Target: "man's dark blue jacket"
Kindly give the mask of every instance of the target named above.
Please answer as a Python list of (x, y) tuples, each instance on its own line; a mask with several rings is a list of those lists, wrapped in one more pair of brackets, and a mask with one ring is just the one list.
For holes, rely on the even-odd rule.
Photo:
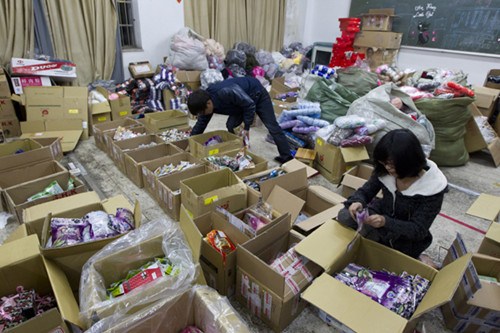
[[(260, 82), (256, 79), (252, 77), (239, 77), (229, 79), (216, 83), (210, 85), (206, 90), (209, 94), (214, 106), (214, 113), (238, 117), (242, 117), (245, 130), (249, 130), (250, 126), (253, 121), (256, 108), (256, 103), (259, 99), (261, 94), (267, 92)], [(196, 135), (204, 132), (212, 116), (213, 115), (199, 115), (196, 123), (192, 130), (191, 135)]]

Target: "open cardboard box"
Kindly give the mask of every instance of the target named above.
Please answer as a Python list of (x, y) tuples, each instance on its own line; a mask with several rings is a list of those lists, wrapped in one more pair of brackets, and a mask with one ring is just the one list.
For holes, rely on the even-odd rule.
[[(390, 332), (412, 332), (417, 322), (422, 315), (448, 302), (452, 297), (468, 265), (468, 258), (463, 257), (437, 271), (421, 262), (383, 245), (360, 237), (354, 230), (344, 227), (334, 220), (329, 220), (318, 229), (297, 245), (296, 251), (312, 261), (320, 265), (325, 271), (322, 275), (314, 280), (311, 286), (302, 293), (302, 298), (353, 331), (361, 333)], [(384, 307), (366, 296), (336, 280), (332, 275), (339, 272), (350, 263), (355, 263), (371, 269), (378, 270), (384, 269), (399, 274), (405, 271), (411, 274), (417, 274), (431, 281), (430, 287), (423, 299), (410, 319), (406, 319)], [(359, 320), (361, 313), (363, 320)]]
[(18, 168), (11, 170), (0, 172), (0, 189), (5, 189), (31, 181), (42, 178), (49, 178), (59, 174), (69, 172), (62, 164), (55, 160), (51, 160), (43, 162), (27, 165), (23, 165)]
[(193, 91), (201, 87), (201, 81), (200, 77), (201, 71), (195, 70), (177, 70), (175, 73), (175, 77), (177, 81), (181, 82), (188, 85)]
[[(280, 255), (286, 252), (295, 244), (301, 242), (303, 236), (290, 229), (290, 224), (282, 224), (277, 225), (253, 239), (238, 247), (237, 252), (237, 266), (236, 299), (254, 315), (262, 320), (276, 332), (280, 332), (288, 326), (302, 311), (306, 304), (300, 297), (300, 293), (311, 283), (312, 279), (320, 273), (321, 268), (311, 261), (303, 262), (303, 267), (296, 269), (287, 279), (271, 267), (270, 263)], [(293, 264), (290, 262), (283, 263), (286, 269), (286, 264)]]
[[(242, 179), (248, 176), (262, 171), (267, 170), (268, 165), (268, 161), (264, 158), (257, 155), (245, 149), (245, 155), (251, 156), (252, 161), (255, 165), (254, 167), (237, 171), (234, 171), (236, 175)], [(228, 156), (234, 158), (242, 149), (236, 149), (234, 150), (220, 153), (212, 156)], [(213, 164), (208, 161), (208, 156), (204, 159), (207, 160), (211, 169), (216, 170), (223, 168), (217, 165)]]
[(364, 185), (371, 176), (373, 172), (374, 168), (372, 165), (365, 163), (361, 163), (349, 169), (342, 177), (340, 184), (342, 187), (342, 196), (346, 198), (350, 197), (357, 189)]
[[(63, 156), (60, 138), (45, 138), (43, 139), (28, 139), (16, 140), (6, 143), (0, 145), (0, 172), (16, 169), (20, 167), (41, 162), (53, 160), (60, 160)], [(15, 154), (22, 148), (23, 153)]]
[(117, 94), (119, 98), (115, 99), (109, 99), (109, 95), (112, 93), (103, 87), (98, 87), (95, 89), (99, 92), (107, 99), (108, 99), (111, 109), (112, 120), (114, 121), (129, 117), (131, 116), (131, 108), (130, 97), (126, 95), (121, 94)]
[(247, 199), (247, 187), (233, 172), (228, 169), (223, 169), (205, 174), (182, 180), (180, 184), (181, 194), (181, 204), (185, 207), (188, 214), (194, 218), (210, 211), (214, 210), (216, 206), (221, 206), (231, 212), (238, 211), (246, 207)]
[[(291, 92), (297, 92), (301, 89), (299, 88), (292, 88), (288, 87), (285, 83), (285, 77), (281, 76), (283, 77), (274, 78), (271, 83), (271, 88), (270, 95), (273, 100), (274, 101), (272, 102), (277, 101), (276, 98), (277, 95), (286, 93)], [(296, 102), (296, 98), (290, 98), (285, 101), (285, 102), (290, 103)]]
[(184, 152), (179, 148), (172, 144), (162, 144), (138, 150), (134, 150), (130, 151), (124, 153), (124, 162), (125, 166), (126, 174), (131, 181), (140, 188), (144, 187), (142, 171), (142, 167), (143, 163), (161, 158), (178, 154)]
[(160, 112), (148, 113), (144, 115), (146, 126), (151, 129), (155, 133), (160, 132), (171, 128), (184, 127), (189, 126), (189, 122), (187, 114), (185, 112), (178, 110), (168, 110)]
[(143, 126), (140, 122), (131, 118), (123, 118), (109, 122), (105, 122), (97, 124), (93, 124), (92, 130), (94, 137), (96, 146), (103, 151), (106, 151), (106, 142), (104, 141), (105, 133), (109, 131), (113, 131), (120, 126), (128, 129), (134, 127)]
[(47, 119), (45, 120), (38, 120), (22, 122), (20, 124), (22, 133), (21, 138), (48, 138), (57, 137), (61, 138), (61, 144), (63, 152), (69, 152), (75, 149), (83, 133), (88, 131), (88, 123), (80, 119)]
[(337, 147), (318, 137), (316, 140), (315, 149), (317, 153), (315, 163), (316, 168), (325, 178), (334, 183), (339, 183), (348, 166), (352, 166), (364, 160), (368, 160), (369, 158), (368, 152), (364, 146), (344, 148)]
[[(218, 130), (209, 132), (192, 136), (189, 139), (190, 151), (192, 155), (198, 158), (201, 158), (209, 156), (216, 155), (220, 153), (242, 148), (243, 144), (242, 138), (236, 135), (224, 130)], [(212, 137), (217, 135), (220, 136), (223, 142), (216, 144), (208, 146), (204, 146), (204, 143)]]
[[(36, 293), (42, 296), (54, 293), (45, 267), (44, 261), (39, 250), (39, 243), (37, 237), (33, 235), (0, 246), (0, 297), (15, 293), (18, 286), (22, 286), (25, 290), (34, 289)], [(58, 308), (54, 308), (12, 328), (4, 330), (5, 333), (58, 332), (70, 332), (61, 315)]]
[[(175, 166), (179, 165), (182, 162), (188, 162), (196, 165), (205, 163), (185, 152), (180, 153), (169, 156), (166, 156), (161, 158), (146, 162), (142, 163), (142, 172), (144, 188), (147, 190), (156, 201), (160, 201), (157, 195), (158, 182), (158, 178), (155, 173), (155, 170), (165, 165), (169, 165), (171, 164)], [(180, 171), (175, 171), (169, 174), (176, 174)]]
[(496, 83), (488, 81), (488, 77), (491, 76), (499, 76), (500, 74), (500, 69), (491, 69), (488, 73), (485, 79), (484, 86), (485, 87), (491, 88), (494, 89), (500, 89), (500, 83)]
[(123, 140), (119, 141), (113, 141), (111, 150), (110, 155), (113, 160), (120, 170), (124, 173), (126, 173), (124, 154), (126, 152), (134, 150), (138, 150), (150, 147), (139, 147), (142, 145), (148, 145), (153, 143), (159, 144), (164, 143), (162, 139), (157, 136), (153, 134), (147, 134), (149, 135), (140, 136), (133, 138)]
[(474, 86), (473, 85), (473, 89), (475, 94), (475, 99), (474, 103), (477, 107), (483, 116), (490, 118), (495, 110), (496, 103), (500, 93), (500, 90), (486, 87)]
[[(123, 141), (121, 140), (115, 140), (114, 137), (118, 129), (113, 129), (115, 130), (107, 131), (104, 135), (104, 141), (106, 146), (106, 150), (105, 151), (110, 158), (113, 158), (113, 145), (115, 141)], [(145, 136), (149, 134), (146, 127), (142, 126), (138, 126), (140, 127), (133, 127), (126, 130), (128, 130), (135, 134), (139, 136)]]
[[(491, 155), (494, 163), (497, 168), (500, 164), (500, 137), (497, 136), (489, 143), (486, 142), (474, 118), (483, 116), (482, 114), (478, 109), (475, 104), (472, 104), (468, 107), (472, 114), (472, 116), (469, 121), (466, 125), (466, 134), (464, 139), (467, 150), (470, 153), (484, 149), (487, 149)], [(493, 129), (491, 129), (492, 133), (495, 133)], [(489, 123), (484, 125), (489, 126)]]
[[(66, 197), (87, 191), (87, 187), (79, 179), (74, 177), (68, 171), (63, 173), (57, 174), (52, 177), (45, 177), (20, 184), (9, 188), (4, 191), (5, 201), (9, 212), (17, 217), (20, 223), (23, 223), (23, 210), (30, 207), (49, 201), (57, 200)], [(52, 181), (57, 181), (63, 190), (63, 193), (51, 195), (31, 201), (26, 201), (29, 197), (44, 190)], [(74, 181), (74, 188), (69, 190), (67, 189), (70, 178)]]

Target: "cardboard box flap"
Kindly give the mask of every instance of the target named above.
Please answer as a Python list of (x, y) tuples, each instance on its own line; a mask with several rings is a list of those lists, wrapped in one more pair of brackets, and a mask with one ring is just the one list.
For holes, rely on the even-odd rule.
[(472, 254), (466, 254), (443, 268), (436, 275), (432, 282), (430, 287), (412, 317), (412, 318), (416, 318), (427, 312), (428, 312), (446, 303), (452, 299), (469, 264)]
[(80, 319), (79, 308), (70, 286), (67, 278), (61, 269), (49, 259), (43, 258), (47, 272), (58, 306), (60, 312), (64, 320), (66, 320), (82, 329), (84, 327)]
[(287, 170), (287, 172), (293, 172), (297, 173), (295, 179), (294, 177), (293, 182), (289, 182), (291, 181), (285, 177), (279, 177), (273, 178), (260, 184), (260, 188), (262, 195), (262, 197), (266, 200), (275, 186), (280, 186), (285, 189), (290, 191), (304, 188), (308, 187), (307, 172), (305, 168), (300, 168), (295, 170), (291, 169)]
[(324, 223), (333, 219), (336, 219), (339, 212), (345, 206), (342, 204), (338, 204), (330, 208), (311, 217), (306, 220), (295, 225), (295, 227), (301, 230), (306, 233), (310, 232)]
[(140, 222), (142, 218), (142, 215), (139, 202), (136, 200), (133, 205), (122, 195), (119, 195), (106, 199), (102, 201), (102, 205), (105, 211), (111, 214), (116, 214), (117, 208), (126, 208), (134, 213), (134, 219), (136, 228), (140, 226)]
[(479, 217), (487, 220), (494, 221), (500, 212), (500, 197), (488, 194), (482, 193), (471, 206), (466, 213), (467, 214)]
[(454, 240), (449, 248), (445, 257), (443, 261), (442, 265), (445, 266), (449, 264), (468, 253), (468, 251), (462, 237), (458, 232)]
[(345, 162), (348, 163), (359, 161), (366, 160), (370, 158), (367, 150), (366, 150), (365, 146), (359, 146), (357, 147), (340, 148), (340, 150)]
[(407, 324), (407, 320), (395, 313), (388, 310), (375, 302), (370, 298), (358, 292), (353, 292), (353, 289), (337, 280), (327, 273), (324, 273), (314, 281), (310, 287), (305, 290), (301, 295), (303, 299), (324, 311), (351, 329), (356, 332), (369, 332), (373, 333), (402, 332)]
[(499, 244), (499, 248), (500, 246), (500, 224), (498, 223), (492, 223), (489, 228), (485, 236), (485, 238), (487, 238)]
[(21, 138), (49, 138), (56, 137), (61, 138), (61, 144), (63, 152), (69, 152), (73, 151), (76, 147), (83, 132), (83, 130), (79, 130), (57, 131), (48, 131), (33, 133), (23, 133)]
[[(467, 300), (467, 304), (494, 311), (500, 311), (500, 289), (498, 283), (490, 283), (485, 281), (480, 284), (480, 288), (476, 290), (473, 296)], [(474, 254), (472, 258), (472, 262), (478, 274), (497, 278), (500, 276), (500, 258), (481, 254)]]
[(293, 159), (283, 164), (282, 167), (285, 171), (290, 172), (304, 168), (306, 169), (306, 174), (307, 178), (309, 178), (319, 173), (318, 172), (317, 170), (295, 159)]
[(475, 93), (475, 99), (474, 103), (477, 107), (482, 108), (489, 108), (494, 102), (498, 97), (500, 93), (500, 90), (484, 87), (478, 86), (474, 86), (473, 89)]
[[(343, 226), (335, 220), (329, 220), (314, 232), (299, 243), (295, 248), (296, 252), (306, 257), (320, 266), (327, 271), (328, 271), (334, 262), (345, 253), (347, 247), (356, 235), (352, 230)], [(322, 246), (318, 246), (318, 244), (322, 244)]]
[(269, 196), (265, 201), (271, 204), (272, 208), (283, 214), (287, 212), (291, 213), (291, 219), (292, 223), (296, 220), (300, 213), (305, 203), (305, 201), (292, 194), (276, 184), (271, 192)]
[(309, 185), (309, 190), (319, 197), (333, 204), (338, 204), (342, 203), (348, 199), (345, 198), (341, 195), (331, 191), (323, 186), (319, 185)]
[[(204, 237), (200, 232), (194, 223), (188, 222), (193, 219), (192, 215), (181, 203), (180, 214), (180, 226), (191, 249), (192, 255), (195, 262), (198, 262), (200, 257), (201, 251), (201, 243), (200, 239)], [(196, 218), (202, 220), (203, 219), (209, 222), (210, 217), (210, 213), (206, 213)]]
[(35, 256), (40, 255), (39, 247), (39, 243), (37, 235), (32, 235), (7, 243), (3, 244), (0, 248), (0, 267), (6, 266), (23, 260)]
[(5, 239), (4, 244), (7, 243), (23, 238), (28, 236), (27, 228), (25, 223), (24, 223), (19, 226)]
[(15, 326), (15, 332), (18, 333), (46, 332), (53, 333), (70, 332), (66, 326), (63, 322), (60, 314), (57, 308), (53, 308), (48, 311), (44, 312), (36, 317), (41, 319), (39, 320), (29, 320), (21, 323)]

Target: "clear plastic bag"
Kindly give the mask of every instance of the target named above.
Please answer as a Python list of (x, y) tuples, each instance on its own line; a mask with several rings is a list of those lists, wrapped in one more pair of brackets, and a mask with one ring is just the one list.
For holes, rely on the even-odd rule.
[(170, 47), (171, 53), (167, 60), (168, 63), (180, 69), (189, 70), (203, 70), (208, 68), (208, 63), (206, 55), (205, 46), (203, 42), (203, 38), (189, 28), (183, 28), (172, 37)]
[(209, 86), (214, 83), (223, 81), (224, 79), (222, 74), (219, 70), (213, 69), (208, 69), (203, 71), (200, 75), (201, 87), (202, 89), (206, 89)]
[[(160, 299), (173, 295), (180, 289), (190, 286), (195, 280), (197, 276), (197, 265), (193, 261), (191, 252), (185, 240), (182, 232), (177, 225), (166, 220), (156, 220), (143, 225), (139, 228), (112, 242), (92, 256), (83, 267), (79, 290), (80, 310), (80, 315), (85, 325), (89, 326), (108, 317), (112, 317), (114, 321), (119, 321), (121, 317), (127, 313), (134, 312)], [(164, 257), (168, 259), (176, 270), (176, 274), (162, 276), (119, 297), (108, 299), (107, 289), (111, 284), (124, 278), (131, 269), (136, 269), (157, 257)]]

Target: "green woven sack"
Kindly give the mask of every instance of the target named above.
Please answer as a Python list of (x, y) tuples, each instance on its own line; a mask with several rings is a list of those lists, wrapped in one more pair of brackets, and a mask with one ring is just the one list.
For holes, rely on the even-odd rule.
[(348, 67), (337, 70), (337, 82), (341, 84), (346, 88), (350, 90), (360, 96), (364, 96), (370, 91), (378, 86), (378, 79), (377, 74), (362, 69), (357, 67)]
[(427, 117), (434, 127), (435, 135), (435, 148), (431, 153), (430, 158), (440, 166), (458, 166), (463, 165), (468, 161), (469, 157), (464, 141), (465, 131), (465, 127), (471, 116), (468, 106), (475, 100), (473, 98), (465, 97), (460, 98), (446, 99), (432, 98), (415, 100), (416, 107)]

